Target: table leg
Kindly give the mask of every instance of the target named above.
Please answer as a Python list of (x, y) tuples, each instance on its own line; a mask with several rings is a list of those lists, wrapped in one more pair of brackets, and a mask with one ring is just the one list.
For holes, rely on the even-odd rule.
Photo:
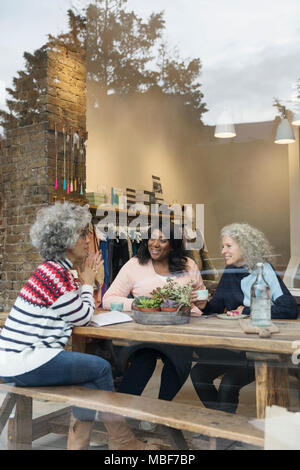
[(209, 450), (217, 450), (217, 439), (214, 437), (210, 437), (209, 442)]
[(72, 351), (78, 352), (85, 353), (86, 351), (87, 338), (83, 337), (84, 336), (72, 335)]
[(284, 359), (270, 355), (258, 355), (252, 354), (252, 358), (255, 363), (256, 389), (256, 400), (257, 418), (264, 419), (266, 406), (270, 406), (275, 405), (287, 408), (289, 407), (289, 380), (287, 364)]

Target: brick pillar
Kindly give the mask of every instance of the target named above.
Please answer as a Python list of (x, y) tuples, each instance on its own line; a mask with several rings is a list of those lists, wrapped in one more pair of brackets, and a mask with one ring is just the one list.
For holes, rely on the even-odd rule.
[[(1, 280), (5, 281), (5, 277), (3, 271), (3, 256), (4, 240), (4, 236), (3, 215), (3, 194), (2, 190), (3, 186), (2, 181), (2, 169), (1, 162), (2, 160), (1, 155), (2, 157), (3, 142), (1, 138), (0, 139), (0, 282), (1, 284)], [(0, 301), (0, 311), (4, 311), (4, 306), (1, 302), (1, 299)], [(1, 290), (0, 291), (0, 300), (1, 298)], [(1, 285), (0, 284), (0, 289), (1, 289)]]
[[(68, 194), (63, 189), (63, 176), (64, 158), (62, 129), (69, 133), (77, 132), (83, 141), (86, 136), (86, 84), (85, 59), (82, 53), (59, 44), (47, 48), (47, 58), (40, 72), (46, 80), (41, 95), (43, 106), (38, 122), (22, 127), (6, 129), (5, 139), (1, 142), (0, 153), (0, 303), (6, 311), (11, 307), (19, 291), (41, 260), (38, 254), (30, 243), (29, 230), (39, 208), (52, 202), (56, 199), (69, 199), (77, 202), (85, 201), (85, 194), (81, 195), (79, 191)], [(77, 171), (85, 188), (85, 153), (78, 160)], [(56, 166), (58, 171), (59, 188), (55, 190)], [(57, 147), (55, 143), (55, 126), (57, 130)], [(56, 160), (56, 148), (59, 152)]]

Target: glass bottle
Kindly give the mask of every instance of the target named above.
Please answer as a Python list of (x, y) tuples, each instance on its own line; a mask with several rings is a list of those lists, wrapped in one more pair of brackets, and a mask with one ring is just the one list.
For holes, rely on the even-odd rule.
[(271, 307), (270, 292), (270, 288), (267, 282), (265, 281), (263, 273), (264, 267), (263, 263), (256, 263), (256, 272), (257, 274), (255, 282), (251, 285), (251, 296), (250, 313), (251, 323), (255, 326), (262, 327), (271, 326)]

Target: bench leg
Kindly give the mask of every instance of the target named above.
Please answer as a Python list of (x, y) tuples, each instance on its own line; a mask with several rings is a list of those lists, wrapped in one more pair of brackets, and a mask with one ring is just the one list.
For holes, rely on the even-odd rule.
[(17, 400), (17, 396), (16, 395), (12, 393), (8, 393), (5, 398), (1, 407), (0, 412), (0, 436), (2, 432), (15, 405)]
[(8, 438), (8, 450), (28, 450), (32, 449), (32, 398), (21, 396), (16, 397), (16, 408), (15, 417), (9, 421)]
[(209, 450), (217, 450), (217, 441), (215, 437), (210, 437), (209, 442)]
[(163, 428), (171, 444), (172, 449), (177, 450), (188, 450), (188, 446), (183, 435), (182, 431), (180, 430), (165, 426), (163, 426)]

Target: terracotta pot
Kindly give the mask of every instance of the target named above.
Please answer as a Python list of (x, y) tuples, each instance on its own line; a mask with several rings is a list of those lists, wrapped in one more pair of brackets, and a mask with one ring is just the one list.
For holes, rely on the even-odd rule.
[(141, 311), (146, 312), (153, 312), (160, 311), (160, 307), (150, 308), (146, 308), (141, 307), (137, 308)]
[(184, 306), (182, 307), (181, 307), (179, 312), (178, 313), (182, 315), (190, 315), (190, 307)]
[(177, 311), (177, 308), (179, 307), (160, 307), (160, 310), (166, 312), (173, 312)]

